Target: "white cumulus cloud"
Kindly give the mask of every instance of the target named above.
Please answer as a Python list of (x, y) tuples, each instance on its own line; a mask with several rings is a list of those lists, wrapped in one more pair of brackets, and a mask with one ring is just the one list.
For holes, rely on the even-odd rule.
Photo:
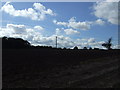
[(69, 26), (68, 25), (68, 23), (66, 22), (58, 22), (57, 20), (53, 20), (53, 23), (57, 25)]
[[(28, 40), (30, 40), (34, 37), (39, 35), (40, 37), (41, 35), (41, 31), (39, 31), (34, 28), (27, 28), (27, 26), (23, 25), (18, 24), (20, 25), (14, 24), (7, 24), (6, 27), (2, 28), (1, 27), (0, 33), (0, 37), (6, 36), (11, 37), (17, 37), (22, 38)], [(39, 27), (43, 28), (40, 26), (39, 26)], [(36, 27), (36, 26), (35, 25), (35, 27)], [(37, 25), (37, 27), (38, 27), (38, 26)]]
[(72, 17), (69, 21), (68, 27), (72, 27), (73, 29), (77, 29), (86, 30), (90, 29), (90, 23), (88, 22), (84, 22), (86, 21), (80, 22), (81, 21), (77, 22), (75, 18), (76, 17)]
[[(7, 23), (6, 27), (2, 28), (0, 28), (0, 37), (4, 37), (4, 36), (17, 38), (21, 38), (28, 41), (33, 45), (48, 46), (56, 47), (55, 46), (56, 44), (56, 35), (55, 34), (48, 36), (44, 36), (41, 32), (40, 30), (38, 33), (38, 30), (33, 29), (35, 28), (28, 28), (28, 27), (24, 25), (8, 24)], [(93, 47), (103, 48), (105, 47), (102, 47), (102, 43), (104, 43), (104, 41), (96, 41), (96, 39), (94, 38), (87, 38), (73, 39), (67, 36), (59, 35), (57, 37), (58, 37), (57, 44), (58, 42), (58, 47), (65, 48), (63, 47), (69, 48), (73, 48), (74, 46), (78, 46), (79, 49), (83, 49), (85, 47), (90, 47), (95, 48)], [(113, 48), (114, 48), (118, 47), (114, 45)], [(59, 30), (61, 29), (57, 29), (55, 30)]]
[(56, 27), (55, 33), (56, 31), (56, 35), (60, 35), (61, 31), (61, 29), (57, 28)]
[(41, 31), (45, 29), (44, 28), (40, 26), (34, 26), (34, 29)]
[(57, 15), (50, 9), (45, 9), (47, 8), (40, 3), (35, 3), (33, 4), (33, 8), (31, 8), (20, 10), (16, 10), (14, 7), (14, 6), (7, 2), (6, 4), (1, 7), (1, 10), (13, 16), (19, 17), (18, 16), (22, 17), (26, 17), (29, 18), (33, 20), (39, 20), (37, 21), (44, 20), (46, 16), (47, 15), (51, 15), (52, 16)]
[(26, 26), (24, 25), (19, 25), (11, 24), (7, 24), (6, 28), (7, 26), (7, 29), (13, 30), (11, 31), (15, 31), (13, 32), (17, 34), (22, 34), (26, 32)]
[(61, 25), (65, 27), (76, 29), (81, 30), (89, 30), (91, 27), (91, 25), (96, 25), (96, 24), (100, 25), (104, 25), (105, 23), (102, 19), (98, 19), (94, 21), (76, 21), (76, 19), (77, 18), (73, 17), (69, 19), (68, 22), (60, 22), (56, 20), (53, 20), (53, 23), (57, 25)]
[(104, 25), (105, 23), (106, 22), (101, 19), (98, 19), (94, 22), (95, 24)]
[(118, 24), (118, 16), (120, 12), (118, 12), (118, 2), (112, 2), (113, 0), (110, 2), (109, 3), (108, 0), (107, 0), (107, 2), (106, 1), (96, 3), (93, 8), (94, 8), (94, 12), (93, 12), (96, 17), (101, 18), (102, 18), (113, 24)]
[(88, 39), (88, 42), (91, 43), (95, 42), (95, 38), (92, 38)]
[(77, 34), (81, 33), (76, 30), (70, 29), (69, 29), (65, 29), (64, 32), (68, 35)]
[(106, 2), (119, 2), (120, 0), (106, 0)]

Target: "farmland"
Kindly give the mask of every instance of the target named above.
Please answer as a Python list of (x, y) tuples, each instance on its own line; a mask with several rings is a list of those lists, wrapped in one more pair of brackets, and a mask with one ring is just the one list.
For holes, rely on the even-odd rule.
[(45, 49), (3, 49), (2, 53), (2, 73), (3, 77), (2, 85), (3, 83), (3, 88), (116, 88), (120, 86), (119, 73), (119, 68), (118, 64), (120, 56), (120, 51), (118, 50), (71, 50)]

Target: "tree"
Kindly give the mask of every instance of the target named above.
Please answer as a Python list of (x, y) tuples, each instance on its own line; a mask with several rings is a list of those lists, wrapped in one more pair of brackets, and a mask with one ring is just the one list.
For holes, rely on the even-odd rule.
[(74, 50), (78, 50), (78, 47), (76, 46), (75, 45)]
[(82, 48), (86, 50), (87, 50), (87, 47)]
[(66, 50), (66, 47), (62, 48), (65, 50)]
[(111, 40), (112, 42), (112, 38), (113, 37), (109, 38), (107, 42), (102, 44), (102, 46), (108, 49), (108, 50), (113, 49), (111, 47), (112, 45)]
[(89, 47), (89, 50), (92, 50), (92, 47)]
[(8, 37), (10, 38), (4, 37), (2, 39), (2, 48), (29, 48), (31, 46), (29, 42), (20, 38), (16, 38)]

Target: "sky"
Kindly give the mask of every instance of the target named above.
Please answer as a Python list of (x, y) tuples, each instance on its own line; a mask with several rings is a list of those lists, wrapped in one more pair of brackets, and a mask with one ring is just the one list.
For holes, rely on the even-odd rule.
[(74, 46), (78, 46), (79, 50), (80, 49), (84, 47), (101, 48), (105, 49), (100, 45), (105, 42), (111, 37), (112, 37), (112, 41), (113, 45), (112, 48), (117, 48), (118, 46), (118, 3), (116, 2), (4, 2), (1, 7), (0, 9), (0, 13), (2, 13), (2, 18), (0, 21), (2, 24), (2, 26), (0, 26), (0, 37), (6, 36), (9, 37), (21, 38), (28, 41), (33, 45), (47, 46), (51, 46), (55, 47), (55, 45), (56, 35), (58, 38), (58, 47), (65, 48), (63, 47), (69, 48), (73, 48)]

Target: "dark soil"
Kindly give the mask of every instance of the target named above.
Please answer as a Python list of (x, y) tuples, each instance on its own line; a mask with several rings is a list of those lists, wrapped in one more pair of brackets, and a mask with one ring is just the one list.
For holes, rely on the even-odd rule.
[(120, 87), (119, 72), (119, 65), (118, 67), (120, 55), (120, 50), (70, 50), (42, 49), (3, 49), (2, 56), (2, 79), (3, 89), (6, 88), (118, 88)]

